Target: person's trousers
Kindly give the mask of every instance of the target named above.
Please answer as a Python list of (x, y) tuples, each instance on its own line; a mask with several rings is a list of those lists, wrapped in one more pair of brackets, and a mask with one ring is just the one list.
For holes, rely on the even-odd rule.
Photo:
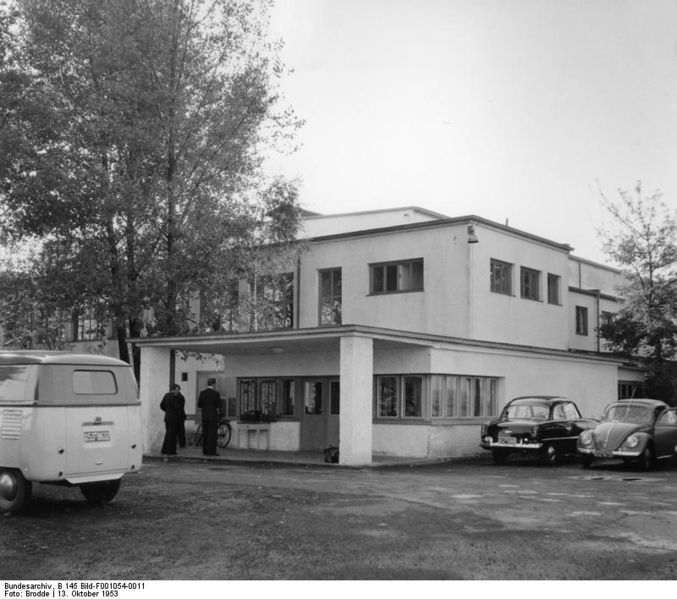
[(203, 453), (207, 455), (212, 455), (216, 453), (217, 443), (217, 434), (218, 424), (216, 420), (203, 420), (202, 423), (203, 438), (202, 436), (203, 446)]
[(177, 424), (177, 435), (178, 443), (179, 447), (184, 448), (186, 447), (185, 424), (185, 420), (180, 420)]
[(176, 455), (177, 451), (176, 447), (177, 435), (177, 427), (176, 423), (172, 422), (165, 422), (166, 431), (161, 451), (162, 454), (169, 455)]

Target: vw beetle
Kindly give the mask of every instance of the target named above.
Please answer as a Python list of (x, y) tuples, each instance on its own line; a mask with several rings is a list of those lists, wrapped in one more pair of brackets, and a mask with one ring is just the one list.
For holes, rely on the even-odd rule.
[(589, 468), (594, 461), (607, 460), (621, 460), (626, 463), (635, 462), (643, 469), (648, 470), (659, 460), (670, 459), (677, 455), (677, 411), (661, 401), (652, 399), (628, 399), (617, 401), (607, 406), (600, 422), (594, 429), (583, 432), (578, 441), (577, 450), (583, 467)]

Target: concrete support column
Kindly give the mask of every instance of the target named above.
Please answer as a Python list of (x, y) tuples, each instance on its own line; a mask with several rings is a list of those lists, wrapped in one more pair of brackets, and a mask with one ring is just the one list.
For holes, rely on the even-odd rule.
[(340, 395), (341, 401), (339, 426), (339, 440), (340, 444), (339, 463), (352, 466), (372, 464), (372, 400), (373, 378), (373, 340), (368, 337), (351, 335), (340, 338)]
[(141, 347), (140, 380), (140, 387), (141, 409), (145, 433), (144, 440), (143, 452), (148, 453), (152, 451), (159, 452), (161, 448), (165, 433), (164, 414), (159, 406), (163, 395), (169, 390), (170, 380), (170, 356), (171, 350), (166, 348)]

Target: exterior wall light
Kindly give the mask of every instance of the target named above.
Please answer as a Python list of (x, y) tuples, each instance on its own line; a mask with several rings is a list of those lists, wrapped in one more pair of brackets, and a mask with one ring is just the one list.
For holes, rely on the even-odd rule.
[(471, 244), (478, 243), (479, 241), (475, 233), (474, 225), (468, 225), (467, 230), (468, 237), (467, 242), (467, 243)]

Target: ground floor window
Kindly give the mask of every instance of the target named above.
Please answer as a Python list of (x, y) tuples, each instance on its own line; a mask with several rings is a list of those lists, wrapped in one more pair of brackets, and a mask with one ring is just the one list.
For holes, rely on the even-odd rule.
[(376, 398), (376, 418), (394, 418), (398, 419), (419, 418), (441, 419), (446, 418), (467, 418), (490, 417), (497, 415), (498, 395), (498, 379), (493, 377), (481, 377), (457, 375), (385, 375), (376, 377), (375, 392)]
[(239, 379), (238, 384), (238, 400), (240, 417), (245, 419), (271, 421), (280, 416), (293, 416), (295, 412), (295, 395), (296, 383), (295, 379), (251, 378), (253, 379)]
[(644, 397), (643, 386), (641, 381), (618, 381), (618, 400), (635, 398)]

